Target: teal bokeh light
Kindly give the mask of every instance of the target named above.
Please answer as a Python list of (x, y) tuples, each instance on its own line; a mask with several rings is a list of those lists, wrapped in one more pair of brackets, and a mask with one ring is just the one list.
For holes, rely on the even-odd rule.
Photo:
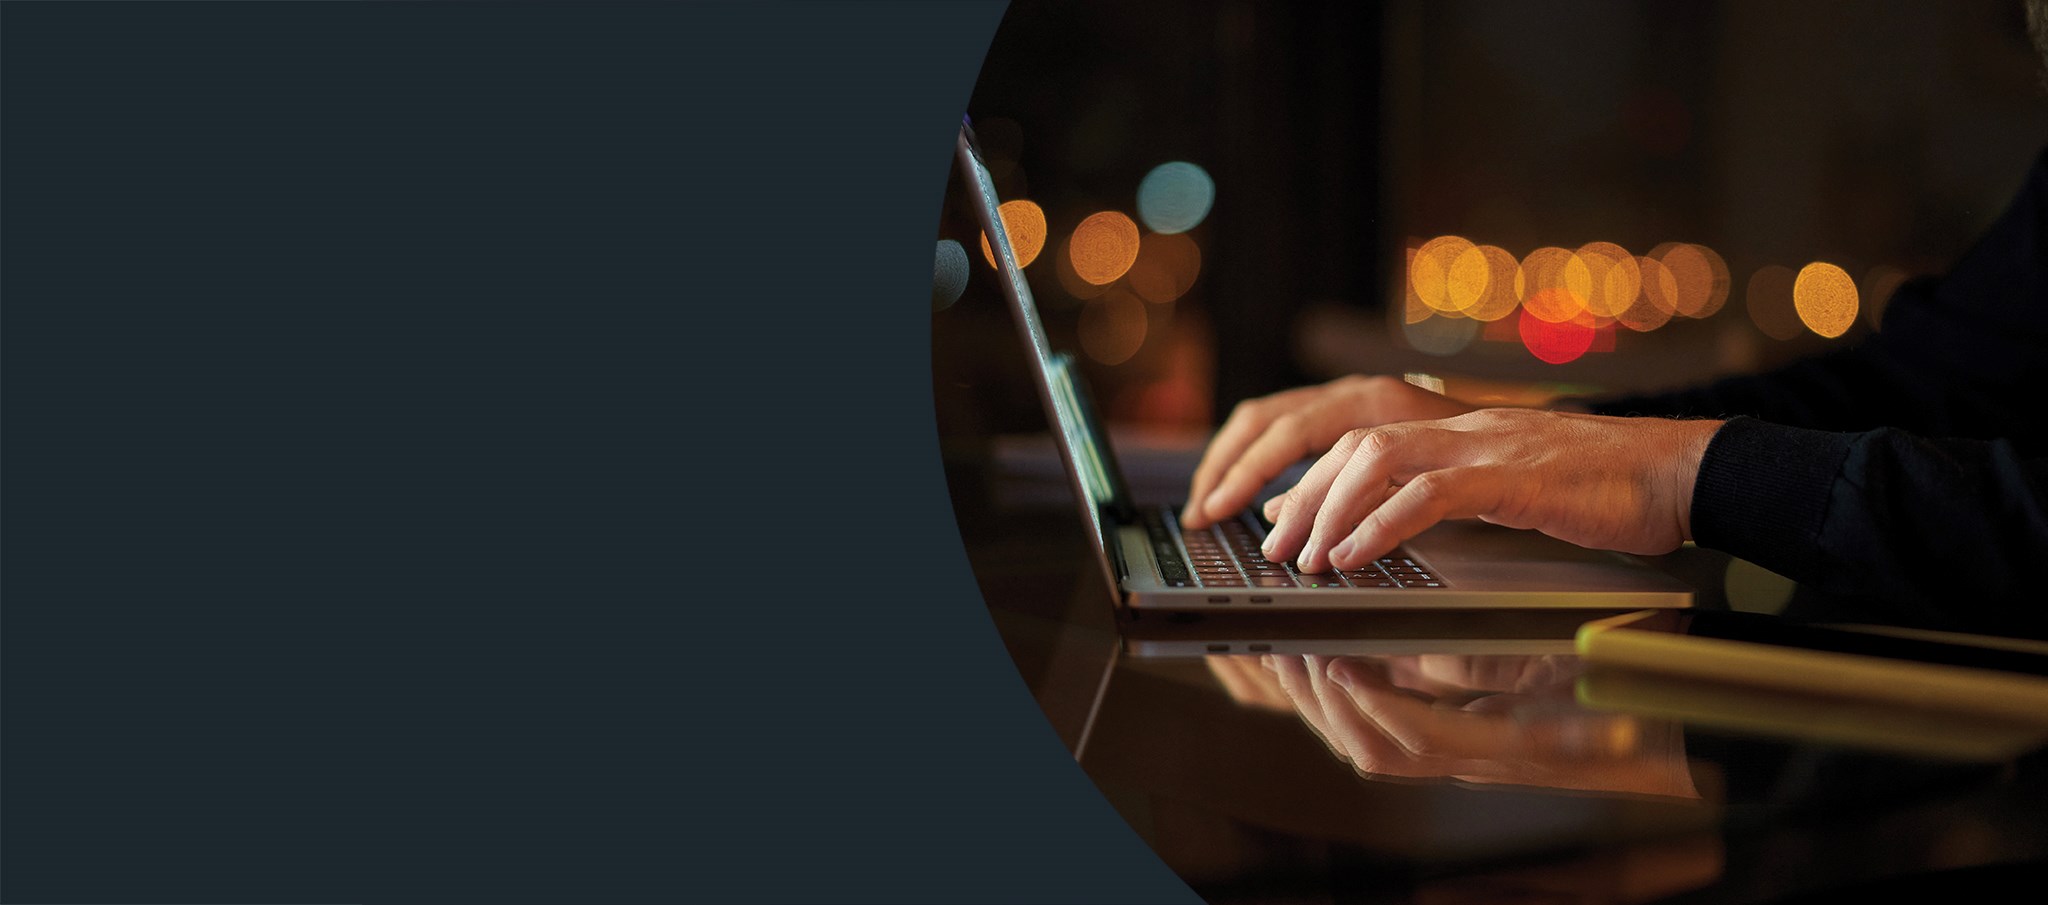
[(1163, 234), (1181, 233), (1192, 229), (1204, 220), (1213, 205), (1215, 194), (1214, 184), (1208, 173), (1200, 166), (1186, 161), (1174, 161), (1157, 166), (1144, 177), (1138, 189), (1137, 206), (1139, 217), (1152, 232)]

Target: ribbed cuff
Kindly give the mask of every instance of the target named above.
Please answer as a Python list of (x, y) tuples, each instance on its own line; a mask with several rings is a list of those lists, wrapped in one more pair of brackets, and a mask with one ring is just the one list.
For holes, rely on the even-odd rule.
[(1850, 435), (1782, 426), (1739, 416), (1726, 422), (1714, 435), (1703, 457), (1692, 500), (1691, 525), (1695, 543), (1731, 554), (1791, 578), (1809, 574), (1819, 558), (1817, 539), (1826, 518), (1832, 489), (1850, 447)]

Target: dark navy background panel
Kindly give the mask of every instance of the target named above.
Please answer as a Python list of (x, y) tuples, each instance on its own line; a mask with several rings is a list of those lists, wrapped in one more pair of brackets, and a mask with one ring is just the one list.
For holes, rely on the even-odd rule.
[[(1002, 5), (980, 4), (4, 4), (4, 46), (4, 544), (4, 899), (26, 902), (1188, 901), (1192, 898), (1099, 797), (1043, 722), (997, 639), (964, 561), (939, 470), (930, 391), (929, 269), (953, 135)], [(859, 519), (902, 533), (891, 549), (937, 552), (938, 573), (912, 592), (841, 590), (877, 532)]]

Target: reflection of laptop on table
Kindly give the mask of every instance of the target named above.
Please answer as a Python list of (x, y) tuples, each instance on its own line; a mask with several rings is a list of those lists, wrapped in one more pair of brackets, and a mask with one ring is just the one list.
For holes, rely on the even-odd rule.
[(973, 144), (971, 130), (963, 125), (957, 145), (958, 163), (979, 220), (1000, 263), (1002, 291), (1027, 345), (1027, 357), (1102, 568), (1127, 616), (1152, 611), (1253, 612), (1267, 610), (1391, 610), (1527, 608), (1608, 609), (1687, 606), (1692, 600), (1690, 588), (1626, 555), (1583, 549), (1539, 534), (1468, 522), (1443, 523), (1416, 537), (1371, 567), (1339, 573), (1302, 574), (1290, 564), (1267, 562), (1259, 552), (1266, 526), (1249, 512), (1202, 532), (1182, 530), (1173, 508), (1135, 506), (1105, 436), (1094, 419), (1082, 381), (1069, 357), (1052, 351), (1038, 317), (1033, 298), (1000, 219), (994, 185)]

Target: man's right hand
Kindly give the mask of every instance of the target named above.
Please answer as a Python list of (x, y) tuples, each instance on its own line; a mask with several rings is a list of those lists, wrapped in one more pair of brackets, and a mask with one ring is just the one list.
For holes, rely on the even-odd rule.
[(1187, 528), (1204, 528), (1249, 506), (1260, 489), (1292, 465), (1308, 457), (1320, 455), (1351, 430), (1397, 422), (1448, 418), (1474, 411), (1473, 407), (1390, 376), (1349, 376), (1315, 386), (1294, 389), (1239, 403), (1211, 442), (1195, 472), (1182, 521)]

